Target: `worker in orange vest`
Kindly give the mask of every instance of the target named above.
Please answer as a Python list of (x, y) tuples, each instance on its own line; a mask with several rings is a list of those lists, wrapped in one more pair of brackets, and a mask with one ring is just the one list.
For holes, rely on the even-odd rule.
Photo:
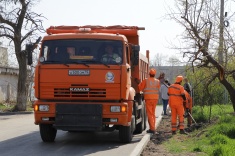
[(146, 109), (148, 118), (148, 121), (150, 129), (146, 131), (148, 132), (146, 133), (152, 133), (154, 134), (156, 129), (155, 124), (156, 120), (155, 111), (156, 107), (159, 97), (160, 82), (159, 80), (155, 78), (156, 72), (156, 70), (152, 68), (149, 73), (150, 77), (142, 81), (138, 86), (140, 91), (143, 91), (145, 101), (146, 105)]
[(187, 117), (187, 127), (189, 128), (192, 124), (192, 119), (191, 116), (188, 114), (189, 112), (192, 116), (192, 109), (193, 105), (192, 102), (192, 98), (189, 93), (190, 92), (188, 92), (185, 90), (184, 90), (186, 98), (185, 102), (184, 103), (184, 107), (185, 113), (184, 117)]
[(184, 110), (183, 101), (187, 100), (186, 99), (184, 91), (184, 87), (181, 85), (183, 78), (183, 76), (177, 76), (174, 84), (170, 85), (170, 86), (168, 89), (169, 101), (169, 105), (171, 109), (171, 121), (172, 133), (173, 135), (176, 134), (177, 126), (177, 115), (179, 119), (179, 124), (180, 134), (188, 134), (188, 133), (184, 131)]

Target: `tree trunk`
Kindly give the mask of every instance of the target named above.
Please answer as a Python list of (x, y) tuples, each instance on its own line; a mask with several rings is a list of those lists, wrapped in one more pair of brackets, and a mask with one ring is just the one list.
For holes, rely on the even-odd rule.
[(211, 63), (217, 68), (218, 72), (218, 78), (221, 84), (223, 84), (223, 85), (227, 90), (230, 96), (230, 99), (232, 103), (234, 111), (235, 113), (235, 90), (231, 84), (226, 80), (225, 75), (224, 68), (212, 57), (211, 57), (207, 51), (203, 51), (203, 54), (206, 56), (210, 63)]
[(18, 79), (17, 96), (17, 101), (16, 105), (14, 109), (14, 111), (24, 111), (26, 110), (27, 100), (27, 90), (28, 92), (27, 86), (28, 88), (27, 79), (27, 69), (26, 60), (26, 56), (24, 52), (16, 52), (17, 58), (19, 65), (19, 75)]
[(234, 111), (235, 113), (235, 89), (230, 85), (232, 84), (228, 83), (229, 82), (225, 79), (224, 78), (221, 82), (227, 90), (230, 96), (230, 99), (232, 103)]

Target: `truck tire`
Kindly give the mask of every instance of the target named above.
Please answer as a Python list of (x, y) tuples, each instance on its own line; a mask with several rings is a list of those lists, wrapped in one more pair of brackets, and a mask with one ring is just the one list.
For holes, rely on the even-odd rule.
[(144, 102), (144, 131), (147, 127), (146, 125), (147, 119), (146, 106), (144, 101), (143, 104)]
[(144, 110), (143, 108), (144, 115), (143, 116), (144, 125), (144, 129), (142, 130), (145, 130), (147, 128), (146, 123), (147, 123), (147, 119), (146, 106), (145, 101), (143, 101), (143, 106)]
[(43, 141), (44, 142), (54, 142), (56, 136), (57, 130), (54, 128), (53, 127), (51, 124), (41, 124), (39, 125), (41, 138)]
[(146, 113), (145, 106), (143, 102), (141, 102), (143, 106), (141, 110), (141, 112), (140, 116), (142, 119), (142, 121), (136, 125), (135, 135), (136, 134), (141, 134), (146, 128)]
[(135, 116), (132, 116), (132, 122), (130, 126), (120, 126), (119, 129), (119, 136), (120, 142), (125, 143), (130, 143), (132, 141), (133, 135), (133, 129), (132, 131), (133, 127), (134, 122), (135, 124), (135, 119), (133, 117)]

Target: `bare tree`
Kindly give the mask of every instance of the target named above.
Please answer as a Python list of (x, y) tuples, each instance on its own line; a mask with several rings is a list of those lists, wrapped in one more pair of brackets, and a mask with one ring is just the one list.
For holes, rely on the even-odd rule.
[[(227, 68), (227, 63), (232, 61), (229, 60), (234, 59), (234, 46), (232, 30), (229, 30), (229, 27), (225, 27), (224, 38), (224, 45), (223, 52), (227, 59), (222, 61), (226, 64), (220, 64), (218, 60), (218, 50), (220, 50), (219, 45), (219, 10), (220, 5), (219, 0), (212, 1), (210, 0), (182, 0), (180, 1), (175, 1), (176, 6), (177, 10), (172, 11), (171, 7), (170, 18), (175, 20), (178, 23), (185, 28), (181, 39), (184, 46), (185, 47), (181, 47), (181, 51), (183, 54), (183, 56), (188, 58), (188, 62), (194, 67), (203, 68), (214, 69), (208, 81), (208, 86), (214, 79), (218, 78), (220, 82), (227, 90), (230, 96), (231, 101), (233, 106), (235, 112), (235, 90), (227, 78), (235, 74), (235, 69)], [(227, 19), (231, 19), (233, 17), (232, 15)]]
[(169, 60), (167, 61), (170, 67), (171, 66), (178, 66), (182, 64), (182, 63), (179, 58), (175, 56), (173, 56), (169, 57)]
[(26, 110), (27, 97), (28, 93), (27, 94), (29, 84), (27, 81), (28, 70), (27, 69), (27, 55), (23, 47), (26, 43), (32, 41), (37, 36), (37, 32), (44, 32), (42, 24), (42, 20), (44, 17), (40, 14), (31, 11), (32, 6), (36, 4), (39, 0), (0, 0), (0, 38), (4, 38), (8, 39), (10, 44), (13, 43), (14, 47), (14, 50), (19, 67), (19, 73), (17, 91), (17, 103), (15, 107), (15, 111), (22, 111)]
[(155, 54), (153, 59), (150, 60), (150, 66), (163, 66), (166, 62), (167, 56), (162, 54), (163, 53), (159, 53)]

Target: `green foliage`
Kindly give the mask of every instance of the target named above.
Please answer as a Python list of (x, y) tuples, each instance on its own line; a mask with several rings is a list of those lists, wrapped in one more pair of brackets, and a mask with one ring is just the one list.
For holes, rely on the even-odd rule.
[(1, 102), (0, 105), (0, 109), (3, 109), (5, 107)]
[(222, 156), (223, 155), (223, 151), (221, 146), (219, 145), (217, 145), (214, 149), (212, 155), (215, 156)]
[(195, 120), (200, 123), (201, 122), (206, 122), (208, 118), (208, 117), (203, 111), (201, 108), (202, 107), (197, 106), (195, 107), (193, 107), (193, 112), (192, 113)]
[[(219, 78), (214, 78), (216, 79), (212, 80), (213, 75), (214, 75), (218, 72), (216, 69), (206, 68), (194, 69), (194, 73), (189, 67), (186, 67), (186, 75), (188, 78), (192, 86), (193, 90), (193, 97), (194, 105), (199, 105), (201, 106), (214, 104), (218, 103), (222, 104), (227, 103), (231, 103), (228, 92), (227, 92), (226, 88), (222, 85), (218, 79)], [(233, 76), (227, 76), (226, 78), (230, 84), (234, 87), (235, 87), (235, 83), (233, 78), (231, 77)]]
[(220, 135), (213, 135), (215, 136), (211, 137), (210, 142), (212, 145), (219, 144), (226, 144), (230, 141), (228, 141), (228, 137), (227, 137), (224, 135), (218, 134)]
[(13, 106), (11, 105), (0, 103), (0, 112), (2, 112), (11, 111), (13, 108)]
[(194, 118), (198, 121), (198, 120), (202, 121), (207, 120), (211, 109), (211, 123), (203, 126), (201, 129), (193, 131), (187, 139), (183, 141), (174, 141), (174, 137), (170, 139), (166, 146), (168, 150), (174, 153), (197, 152), (196, 155), (205, 154), (212, 156), (231, 156), (235, 155), (235, 118), (233, 108), (231, 104), (223, 105), (213, 104), (212, 107), (208, 106), (202, 106), (204, 107), (196, 106), (193, 109), (193, 114)]
[(234, 123), (232, 122), (228, 122), (226, 123), (220, 123), (213, 128), (214, 129), (210, 131), (210, 135), (212, 136), (220, 134), (222, 134), (232, 139), (234, 139), (235, 137), (235, 125), (230, 123)]
[[(14, 106), (17, 104), (15, 103), (8, 104), (6, 103), (0, 103), (0, 112), (12, 112), (14, 110)], [(32, 104), (31, 102), (28, 102), (26, 106), (26, 111), (33, 111)]]
[(195, 152), (202, 152), (202, 149), (199, 147), (194, 147), (192, 151)]
[[(214, 120), (220, 117), (225, 114), (230, 113), (233, 111), (233, 108), (231, 104), (219, 105), (217, 104), (216, 106), (214, 103), (214, 105), (210, 107), (211, 106), (197, 106), (193, 107), (192, 111), (193, 111), (192, 113), (195, 120), (200, 123), (201, 122), (211, 122), (208, 120), (212, 118)], [(233, 120), (229, 117), (226, 117), (226, 116), (221, 119), (223, 120)]]
[(226, 146), (222, 144), (217, 144), (219, 145), (216, 145), (213, 149), (212, 153), (209, 155), (216, 156), (234, 156), (234, 152), (235, 152), (234, 148), (231, 146)]

